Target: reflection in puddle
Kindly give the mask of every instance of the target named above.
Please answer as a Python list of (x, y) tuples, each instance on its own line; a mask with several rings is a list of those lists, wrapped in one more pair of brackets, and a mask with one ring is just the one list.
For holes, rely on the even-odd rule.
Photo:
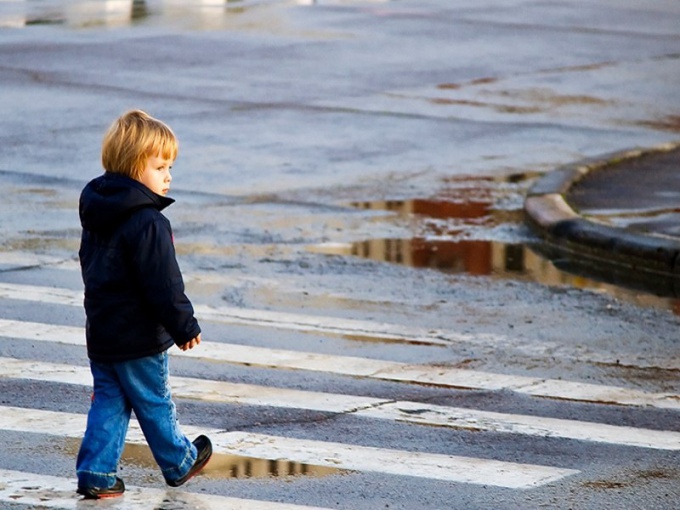
[[(345, 473), (345, 470), (330, 467), (307, 464), (279, 459), (265, 459), (242, 456), (214, 453), (206, 467), (201, 471), (201, 475), (211, 479), (250, 478), (267, 478), (301, 476), (322, 477)], [(140, 444), (126, 444), (121, 459), (121, 463), (152, 470), (159, 470), (157, 465), (148, 446)], [(76, 456), (80, 446), (80, 440), (69, 438), (65, 438), (66, 445), (62, 447), (56, 441), (53, 446), (55, 450), (64, 451), (72, 456)]]
[(344, 471), (335, 468), (305, 464), (286, 460), (270, 460), (218, 454), (214, 454), (203, 473), (210, 478), (264, 478), (294, 476), (303, 476), (322, 477), (337, 474)]
[(407, 265), (411, 267), (433, 269), (448, 273), (488, 276), (541, 283), (552, 286), (567, 286), (605, 292), (619, 299), (642, 306), (669, 309), (680, 315), (680, 300), (674, 299), (680, 295), (680, 286), (670, 279), (647, 274), (636, 274), (619, 268), (598, 266), (594, 263), (580, 261), (563, 252), (553, 251), (540, 244), (518, 243), (474, 239), (479, 231), (505, 226), (517, 229), (521, 227), (524, 215), (521, 209), (513, 208), (512, 193), (521, 198), (520, 190), (507, 186), (522, 182), (528, 176), (520, 175), (503, 182), (486, 179), (460, 179), (450, 182), (448, 190), (435, 198), (352, 203), (356, 208), (386, 210), (417, 219), (416, 229), (422, 234), (409, 239), (370, 239), (348, 244), (329, 244), (312, 247), (312, 251), (319, 253), (357, 256), (369, 259)]
[(486, 241), (432, 241), (425, 239), (415, 238), (413, 239), (385, 239), (371, 240), (354, 243), (349, 249), (349, 254), (371, 259), (397, 263), (419, 268), (429, 268), (452, 273), (465, 273), (473, 275), (493, 275), (502, 276), (511, 273), (526, 273), (525, 251), (522, 245), (508, 245)]
[[(267, 478), (305, 475), (304, 476), (322, 477), (340, 473), (344, 471), (335, 468), (305, 464), (281, 459), (274, 460), (214, 453), (208, 464), (202, 471), (202, 475), (212, 479), (241, 478)], [(127, 444), (122, 457), (122, 461), (142, 467), (153, 469), (157, 469), (157, 465), (154, 460), (150, 450), (147, 445)]]
[(523, 194), (528, 182), (536, 174), (522, 173), (499, 178), (483, 177), (456, 177), (445, 181), (445, 189), (435, 197), (424, 199), (393, 200), (358, 202), (352, 202), (351, 206), (362, 209), (385, 210), (404, 216), (418, 218), (420, 231), (424, 237), (460, 235), (472, 227), (491, 227), (512, 223), (521, 223), (523, 216)]
[(410, 239), (371, 239), (339, 247), (337, 253), (408, 265), (412, 267), (430, 268), (452, 273), (466, 273), (474, 275), (516, 275), (527, 273), (527, 253), (522, 244), (511, 244), (464, 238), (474, 231), (508, 225), (519, 225), (523, 217), (521, 206), (523, 183), (533, 176), (532, 174), (515, 174), (504, 178), (464, 177), (453, 178), (446, 182), (446, 189), (434, 198), (351, 203), (354, 208), (388, 210), (402, 216), (417, 218), (417, 230), (421, 234)]
[(680, 315), (680, 300), (674, 298), (680, 296), (680, 288), (667, 278), (644, 274), (632, 274), (628, 271), (602, 267), (570, 258), (567, 254), (547, 250), (537, 245), (509, 244), (491, 241), (429, 241), (425, 239), (378, 239), (343, 245), (335, 245), (331, 247), (319, 247), (315, 251), (331, 254), (358, 256), (375, 260), (403, 264), (413, 267), (435, 269), (445, 273), (487, 276), (540, 283), (551, 286), (567, 286), (605, 292), (619, 299), (642, 306), (669, 309)]

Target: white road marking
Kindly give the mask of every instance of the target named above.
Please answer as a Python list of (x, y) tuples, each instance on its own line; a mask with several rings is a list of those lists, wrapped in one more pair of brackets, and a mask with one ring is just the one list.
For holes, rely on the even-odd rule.
[[(648, 406), (671, 409), (680, 409), (680, 395), (668, 393), (653, 393), (613, 386), (512, 375), (497, 374), (473, 370), (423, 365), (415, 365), (385, 360), (329, 355), (204, 341), (199, 348), (183, 352), (172, 348), (170, 354), (236, 364), (314, 371), (341, 375), (465, 389), (486, 390), (505, 390), (535, 396), (585, 402), (594, 402), (633, 406)], [(85, 345), (84, 328), (68, 327), (29, 322), (0, 319), (0, 336), (78, 345)]]
[[(201, 434), (207, 434), (212, 440), (214, 453), (245, 456), (273, 460), (284, 459), (288, 461), (347, 470), (424, 478), (451, 482), (487, 485), (516, 489), (529, 489), (553, 482), (577, 473), (577, 470), (457, 456), (397, 450), (241, 432), (229, 432), (183, 425), (184, 432), (191, 437)], [(73, 438), (81, 438), (85, 428), (86, 416), (60, 412), (0, 406), (0, 429), (19, 432), (26, 432)], [(146, 444), (139, 425), (133, 419), (127, 437), (127, 442), (133, 444)]]
[[(301, 409), (325, 412), (352, 414), (376, 419), (469, 430), (487, 431), (545, 437), (552, 437), (665, 450), (680, 450), (680, 432), (655, 430), (525, 415), (499, 413), (405, 401), (397, 401), (368, 397), (296, 390), (172, 376), (170, 380), (174, 397), (222, 403)], [(88, 367), (0, 358), (0, 377), (44, 381), (87, 386), (91, 386), (91, 376)]]
[(170, 507), (174, 510), (225, 510), (329, 510), (324, 508), (220, 496), (187, 492), (174, 489), (159, 490), (154, 488), (127, 486), (123, 497), (101, 501), (87, 501), (75, 493), (77, 486), (75, 475), (71, 479), (4, 469), (0, 469), (0, 502), (30, 506), (34, 508), (49, 508), (65, 510), (95, 509), (102, 508), (120, 510), (148, 510), (152, 508), (166, 508)]

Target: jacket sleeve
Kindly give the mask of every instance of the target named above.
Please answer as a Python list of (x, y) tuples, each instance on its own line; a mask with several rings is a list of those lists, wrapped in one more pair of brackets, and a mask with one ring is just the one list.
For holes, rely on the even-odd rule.
[(177, 261), (170, 224), (166, 218), (159, 214), (151, 221), (145, 222), (137, 232), (132, 255), (132, 268), (145, 301), (150, 307), (152, 313), (156, 314), (158, 322), (165, 328), (177, 345), (182, 345), (197, 336), (201, 330), (194, 316), (193, 306), (185, 293), (183, 279)]

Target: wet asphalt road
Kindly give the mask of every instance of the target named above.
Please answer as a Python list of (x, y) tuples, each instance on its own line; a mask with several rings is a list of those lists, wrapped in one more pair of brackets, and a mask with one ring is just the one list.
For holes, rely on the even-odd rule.
[[(673, 509), (680, 494), (677, 450), (562, 437), (549, 432), (529, 434), (518, 425), (433, 426), (396, 419), (317, 409), (310, 402), (284, 408), (270, 388), (341, 394), (541, 418), (575, 421), (641, 429), (652, 439), (680, 431), (677, 408), (657, 406), (658, 401), (678, 401), (677, 303), (562, 273), (526, 246), (536, 241), (521, 222), (522, 195), (536, 177), (564, 163), (606, 152), (673, 141), (680, 67), (680, 7), (673, 2), (476, 1), (246, 1), (238, 2), (7, 2), (0, 4), (0, 176), (4, 193), (0, 207), (0, 357), (80, 367), (87, 365), (82, 346), (49, 342), (35, 324), (58, 326), (55, 338), (64, 339), (84, 322), (81, 308), (49, 298), (43, 287), (78, 292), (81, 285), (74, 259), (78, 244), (77, 197), (84, 183), (99, 173), (100, 138), (109, 122), (127, 108), (139, 107), (168, 122), (181, 139), (172, 192), (178, 203), (168, 209), (189, 294), (199, 306), (226, 309), (230, 315), (202, 320), (206, 341), (417, 365), (425, 375), (459, 369), (470, 385), (426, 383), (414, 375), (401, 381), (351, 373), (352, 363), (273, 368), (258, 353), (254, 362), (217, 361), (215, 349), (205, 348), (206, 359), (173, 358), (175, 376), (261, 386), (257, 402), (204, 402), (178, 397), (180, 420), (187, 425), (405, 452), (400, 465), (414, 452), (545, 466), (578, 471), (548, 484), (516, 490), (497, 485), (503, 475), (478, 483), (437, 479), (425, 466), (418, 475), (389, 474), (386, 461), (373, 471), (338, 461), (339, 473), (307, 462), (308, 476), (272, 476), (270, 453), (250, 462), (250, 477), (217, 467), (186, 487), (190, 492), (331, 508), (476, 508)], [(0, 469), (71, 478), (78, 440), (55, 434), (12, 430), (0, 425)], [(0, 406), (84, 414), (90, 389), (80, 384), (40, 380), (27, 369), (0, 377)], [(606, 386), (659, 398), (612, 405), (612, 395), (570, 400), (550, 389), (540, 398), (495, 377), (514, 376)], [(161, 477), (144, 451), (131, 446), (121, 471), (129, 485), (162, 489)], [(11, 497), (0, 501), (0, 508), (29, 508)], [(193, 508), (178, 493), (168, 495), (177, 508)], [(495, 374), (490, 385), (472, 383), (479, 374)], [(251, 320), (235, 319), (234, 310), (256, 311)]]

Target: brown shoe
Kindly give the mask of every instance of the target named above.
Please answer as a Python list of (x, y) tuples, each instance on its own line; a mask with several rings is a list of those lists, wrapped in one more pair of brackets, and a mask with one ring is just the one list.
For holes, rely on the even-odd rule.
[(206, 435), (201, 435), (192, 442), (197, 449), (197, 457), (194, 463), (188, 473), (179, 479), (174, 481), (170, 481), (166, 480), (167, 484), (173, 487), (178, 487), (182, 485), (202, 470), (208, 462), (212, 454), (212, 445), (210, 440)]

